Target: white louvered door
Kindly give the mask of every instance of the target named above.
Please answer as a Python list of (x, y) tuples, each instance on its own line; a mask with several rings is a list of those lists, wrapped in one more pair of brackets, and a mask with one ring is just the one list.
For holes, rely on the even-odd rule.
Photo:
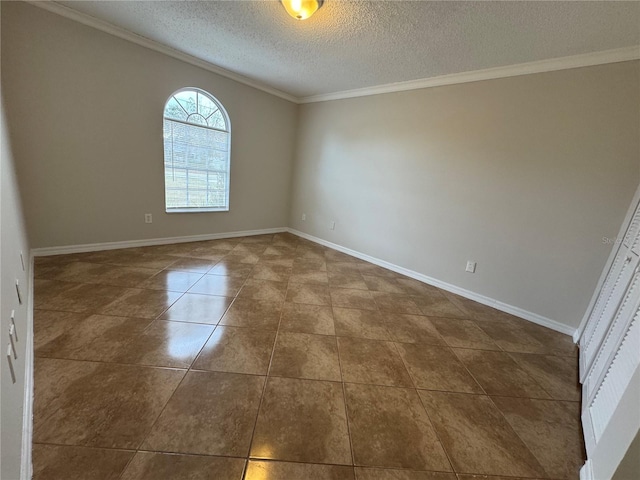
[(589, 313), (580, 338), (580, 379), (583, 386), (582, 409), (582, 418), (588, 459), (595, 450), (640, 363), (640, 208), (639, 197), (637, 193), (621, 231), (622, 241), (617, 241), (612, 255), (614, 255), (600, 289)]

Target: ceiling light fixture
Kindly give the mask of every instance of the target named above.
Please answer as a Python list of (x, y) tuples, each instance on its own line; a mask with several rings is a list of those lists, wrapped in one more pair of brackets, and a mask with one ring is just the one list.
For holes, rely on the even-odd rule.
[(324, 1), (322, 0), (280, 0), (283, 6), (289, 15), (297, 20), (304, 20), (310, 17), (323, 5)]

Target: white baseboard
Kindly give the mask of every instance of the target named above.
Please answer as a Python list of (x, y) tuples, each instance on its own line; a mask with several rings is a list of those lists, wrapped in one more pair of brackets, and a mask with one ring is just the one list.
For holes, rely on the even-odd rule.
[(279, 228), (274, 228), (210, 234), (160, 238), (99, 243), (74, 245), (54, 247), (36, 248), (31, 250), (32, 256), (44, 256), (90, 252), (117, 249), (181, 243), (193, 242), (238, 237), (287, 232), (289, 230), (284, 227)]
[(22, 440), (20, 480), (31, 480), (32, 476), (32, 449), (33, 427), (33, 407), (34, 373), (34, 330), (33, 326), (34, 310), (34, 256), (30, 254), (29, 265), (29, 280), (27, 314), (27, 327), (25, 337), (25, 372), (24, 395)]
[(287, 231), (293, 234), (319, 244), (347, 254), (428, 284), (480, 303), (497, 309), (540, 325), (565, 334), (570, 335), (574, 335), (575, 329), (556, 321), (529, 311), (517, 307), (436, 279), (420, 273), (365, 254), (319, 238), (294, 229), (289, 228)]

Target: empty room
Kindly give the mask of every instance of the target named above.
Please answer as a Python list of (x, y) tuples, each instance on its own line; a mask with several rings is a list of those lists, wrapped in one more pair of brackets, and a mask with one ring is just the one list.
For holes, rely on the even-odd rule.
[(0, 1), (1, 130), (0, 213), (1, 480), (640, 480), (640, 2), (272, 0), (222, 1), (19, 1)]

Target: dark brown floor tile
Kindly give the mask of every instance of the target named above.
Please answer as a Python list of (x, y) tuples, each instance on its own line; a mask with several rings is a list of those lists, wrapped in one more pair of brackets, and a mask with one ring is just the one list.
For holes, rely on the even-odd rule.
[(318, 334), (327, 335), (334, 335), (335, 333), (333, 312), (331, 307), (301, 304), (285, 303), (283, 311), (280, 326), (280, 331)]
[(241, 298), (245, 298), (255, 300), (259, 300), (275, 302), (284, 302), (287, 286), (287, 282), (277, 282), (265, 280), (248, 279), (238, 295)]
[(192, 250), (198, 246), (200, 242), (184, 242), (186, 243), (171, 244), (148, 246), (137, 249), (142, 253), (147, 253), (157, 255), (168, 255), (181, 257), (185, 256), (189, 256)]
[(300, 238), (298, 236), (288, 232), (282, 232), (274, 234), (273, 239), (273, 245), (284, 245), (296, 247), (298, 245)]
[(160, 318), (164, 320), (213, 324), (217, 324), (222, 317), (233, 300), (232, 298), (220, 296), (205, 295), (186, 293), (167, 310)]
[(253, 235), (242, 237), (241, 243), (246, 244), (261, 244), (265, 243), (268, 244), (272, 243), (274, 238), (274, 234), (259, 234), (257, 235)]
[[(228, 254), (232, 253), (234, 246), (230, 249), (222, 248), (222, 245), (215, 246), (210, 244), (211, 245), (206, 245), (196, 246), (190, 251), (188, 255), (181, 255), (184, 257), (188, 256), (193, 259), (200, 261), (203, 266), (207, 263), (211, 264), (215, 264), (221, 260), (229, 258)], [(185, 264), (186, 268), (191, 266), (189, 264)], [(197, 267), (197, 262), (192, 265)]]
[(325, 262), (324, 252), (323, 250), (307, 249), (302, 249), (298, 247), (295, 253), (295, 261), (316, 262)]
[(72, 263), (71, 260), (65, 260), (66, 255), (57, 255), (59, 256), (38, 257), (34, 257), (34, 268), (33, 270), (35, 279), (48, 280), (53, 280), (62, 272), (63, 272), (69, 263)]
[(265, 377), (216, 372), (198, 372), (190, 371), (174, 394), (148, 435), (141, 448), (145, 450), (211, 455), (240, 456), (247, 456)]
[(438, 472), (419, 471), (391, 469), (372, 468), (356, 467), (357, 479), (360, 480), (457, 480), (456, 475), (452, 473)]
[[(295, 249), (292, 249), (288, 252), (280, 255), (270, 254), (264, 253), (261, 257), (257, 265), (257, 266), (264, 265), (271, 265), (283, 267), (288, 267), (291, 273), (295, 260), (296, 260)], [(265, 252), (271, 251), (268, 247)], [(275, 248), (280, 248), (278, 247), (272, 247)]]
[(137, 267), (116, 266), (101, 264), (95, 264), (83, 262), (74, 262), (68, 264), (55, 278), (59, 280), (81, 283), (99, 284), (126, 287), (135, 287), (151, 277), (159, 271), (158, 269), (152, 269)]
[(533, 337), (541, 343), (545, 345), (547, 349), (547, 353), (555, 355), (578, 356), (578, 348), (571, 336), (544, 327), (525, 320), (521, 320), (523, 328), (529, 336)]
[[(198, 268), (201, 264), (201, 268), (205, 268), (207, 263), (214, 264), (225, 256), (229, 250), (222, 250), (206, 245), (203, 245), (194, 247), (188, 255), (196, 261), (192, 263), (186, 262), (179, 266), (184, 269), (190, 269)], [(174, 268), (174, 265), (170, 266)]]
[(198, 273), (186, 272), (167, 270), (163, 270), (139, 285), (139, 288), (173, 291), (183, 293), (185, 292), (199, 280), (203, 277), (203, 274)]
[(567, 408), (565, 402), (514, 398), (492, 397), (493, 401), (504, 415), (512, 427), (536, 457), (550, 477), (555, 478), (578, 479), (580, 470), (585, 460), (583, 449), (581, 426), (579, 419), (575, 416), (567, 415)]
[(123, 348), (133, 338), (139, 336), (153, 320), (100, 315), (90, 315), (48, 342), (39, 346), (35, 352), (37, 356), (79, 360), (112, 361)]
[(405, 277), (397, 277), (397, 284), (401, 286), (406, 294), (420, 296), (424, 295), (429, 296), (436, 295), (440, 295), (440, 290), (436, 287), (429, 285), (425, 283), (411, 278)]
[(388, 331), (384, 316), (376, 311), (334, 307), (333, 312), (336, 335), (390, 341), (391, 337)]
[(560, 400), (579, 401), (581, 397), (581, 391), (578, 379), (578, 367), (577, 360), (573, 361), (570, 357), (561, 357), (545, 355), (510, 353), (511, 357), (548, 393), (555, 399)]
[(186, 258), (182, 258), (174, 259), (173, 263), (167, 267), (167, 270), (171, 270), (205, 274), (206, 273), (213, 268), (217, 261), (211, 260), (204, 258), (195, 258), (190, 257)]
[(348, 382), (407, 387), (412, 387), (411, 379), (393, 343), (347, 337), (338, 337), (338, 343), (343, 381)]
[(208, 480), (212, 479), (241, 480), (245, 463), (245, 460), (238, 458), (203, 456), (184, 455), (148, 452), (139, 451), (135, 456), (122, 475), (121, 480), (156, 480), (163, 479)]
[(327, 272), (327, 265), (323, 258), (316, 260), (309, 260), (297, 258), (294, 261), (292, 269), (292, 274), (300, 274), (322, 272)]
[(454, 349), (454, 352), (489, 395), (500, 395), (533, 398), (550, 398), (548, 394), (506, 353), (502, 352), (464, 349)]
[(34, 310), (34, 349), (37, 355), (38, 348), (39, 349), (63, 334), (68, 331), (73, 329), (89, 316), (88, 314), (41, 310)]
[(114, 301), (99, 309), (99, 313), (110, 315), (155, 319), (172, 305), (180, 298), (182, 294), (177, 292), (139, 289), (127, 289), (126, 292)]
[(236, 277), (245, 278), (249, 276), (255, 265), (231, 261), (225, 258), (219, 262), (210, 270), (207, 273), (211, 275), (215, 275)]
[(91, 448), (71, 446), (62, 446), (38, 444), (34, 444), (32, 453), (33, 457), (33, 480), (118, 480), (122, 472), (135, 453), (131, 451)]
[(438, 317), (465, 318), (468, 316), (465, 313), (439, 292), (433, 292), (428, 295), (415, 296), (413, 299), (423, 315)]
[(265, 266), (269, 266), (284, 267), (288, 268), (290, 274), (295, 260), (295, 254), (287, 255), (281, 255), (277, 256), (273, 255), (264, 255), (264, 253), (256, 265), (256, 267)]
[(340, 274), (357, 275), (361, 275), (360, 264), (352, 262), (331, 262), (327, 264), (327, 270), (329, 274)]
[(331, 249), (327, 249), (324, 253), (326, 261), (335, 263), (340, 262), (347, 262), (358, 263), (359, 259), (347, 254)]
[(389, 278), (399, 278), (403, 276), (392, 271), (367, 262), (359, 265), (360, 271), (363, 275), (372, 275)]
[[(259, 262), (261, 258), (259, 255), (251, 253), (244, 253), (238, 252), (234, 249), (225, 256), (222, 260), (226, 261), (232, 264), (242, 264), (254, 266)], [(212, 271), (208, 273), (213, 273)]]
[(416, 314), (421, 314), (420, 310), (414, 301), (412, 297), (405, 295), (395, 294), (380, 292), (372, 292), (377, 306), (380, 311), (393, 313)]
[(499, 411), (487, 396), (437, 392), (420, 390), (419, 394), (431, 419), (456, 472), (461, 473), (478, 473), (490, 475), (499, 475), (533, 477), (545, 477), (545, 472), (532, 454), (509, 425)]
[(372, 291), (376, 291), (389, 293), (402, 295), (407, 293), (406, 292), (402, 285), (397, 282), (397, 279), (378, 276), (372, 275), (363, 275), (362, 276), (368, 289)]
[(479, 321), (490, 320), (488, 321), (507, 320), (512, 317), (511, 315), (491, 307), (463, 297), (446, 292), (443, 292), (451, 301), (468, 314), (470, 318)]
[(34, 308), (46, 308), (52, 305), (52, 301), (58, 296), (77, 286), (78, 284), (67, 282), (63, 282), (54, 280), (35, 277), (33, 282), (34, 288)]
[(366, 385), (345, 384), (347, 408), (355, 464), (359, 466), (375, 466), (445, 471), (452, 471), (449, 462), (415, 390), (407, 389)]
[(335, 307), (340, 307), (373, 310), (377, 310), (377, 306), (371, 292), (362, 290), (354, 289), (331, 288), (330, 293), (332, 305)]
[(79, 259), (91, 263), (100, 263), (132, 267), (140, 267), (160, 270), (165, 268), (175, 261), (177, 257), (162, 255), (142, 253), (133, 249), (119, 249), (117, 250), (109, 250), (94, 252), (90, 252), (82, 255)]
[(482, 389), (448, 347), (411, 344), (396, 344), (400, 354), (417, 388), (432, 390), (472, 393), (484, 393)]
[(250, 460), (247, 466), (247, 471), (245, 475), (245, 480), (292, 480), (296, 479), (319, 480), (355, 480), (353, 467), (347, 466), (281, 462), (271, 461), (256, 461)]
[(210, 240), (206, 241), (207, 246), (213, 250), (223, 251), (227, 252), (230, 251), (241, 242), (241, 239), (237, 237), (233, 238), (227, 238)]
[(289, 283), (286, 298), (286, 302), (301, 304), (317, 305), (324, 306), (330, 306), (331, 304), (328, 287), (324, 285), (310, 284), (303, 284)]
[(191, 364), (213, 331), (213, 326), (180, 322), (172, 322), (156, 320), (141, 333), (132, 337), (129, 342), (117, 351), (111, 358), (113, 362), (180, 368), (188, 368)]
[(509, 321), (497, 320), (493, 321), (487, 320), (478, 322), (478, 326), (498, 345), (505, 351), (509, 352), (528, 353), (548, 353), (547, 347), (543, 344), (527, 333), (521, 324)]
[(292, 258), (295, 254), (296, 246), (282, 245), (277, 245), (271, 244), (266, 248), (262, 254), (263, 258), (267, 258), (288, 257)]
[(259, 263), (254, 268), (249, 277), (260, 280), (265, 280), (287, 282), (291, 273), (291, 266), (286, 266), (274, 264), (267, 264)]
[(275, 338), (275, 332), (257, 329), (223, 326), (219, 326), (207, 342), (193, 365), (194, 369), (262, 375), (266, 375), (268, 369)]
[(269, 377), (259, 415), (251, 448), (251, 457), (255, 459), (270, 459), (312, 463), (351, 464), (351, 454), (342, 387), (340, 383), (319, 381)]
[(288, 280), (292, 283), (307, 284), (314, 284), (327, 285), (329, 282), (328, 277), (326, 272), (322, 271), (311, 271), (313, 272), (299, 273), (295, 273), (290, 276)]
[(283, 305), (282, 302), (276, 302), (253, 300), (242, 298), (236, 298), (220, 321), (221, 325), (255, 328), (267, 330), (277, 330)]
[(34, 442), (114, 448), (136, 449), (182, 379), (185, 372), (181, 370), (50, 359), (37, 359), (35, 371), (34, 419)]
[(216, 275), (205, 275), (189, 289), (189, 293), (212, 295), (231, 297), (235, 297), (244, 283), (246, 281), (242, 278)]
[(533, 479), (529, 477), (526, 478), (522, 477), (511, 477), (495, 476), (468, 474), (458, 474), (458, 480), (543, 480), (539, 478), (537, 479)]
[(368, 287), (360, 273), (346, 273), (328, 272), (328, 278), (329, 286), (336, 288), (355, 289), (368, 291)]
[(278, 376), (322, 380), (341, 381), (341, 375), (336, 340), (333, 336), (280, 332), (277, 338), (269, 375)]
[(420, 343), (434, 345), (445, 345), (444, 341), (428, 318), (421, 315), (393, 314), (386, 314), (385, 319), (388, 330), (395, 341), (407, 343)]
[(236, 246), (229, 252), (229, 256), (244, 256), (246, 257), (251, 256), (255, 256), (257, 259), (256, 264), (260, 258), (263, 252), (266, 250), (267, 246), (266, 244), (255, 244), (241, 243)]
[(83, 313), (94, 313), (98, 312), (110, 303), (127, 293), (129, 289), (113, 286), (93, 284), (76, 284), (65, 282), (51, 282), (46, 287), (46, 291), (41, 294), (35, 293), (36, 299), (34, 303), (35, 308), (50, 310), (56, 310)]
[(493, 350), (500, 350), (500, 348), (493, 342), (491, 338), (482, 331), (473, 321), (449, 318), (429, 317), (432, 323), (448, 345), (452, 347)]

